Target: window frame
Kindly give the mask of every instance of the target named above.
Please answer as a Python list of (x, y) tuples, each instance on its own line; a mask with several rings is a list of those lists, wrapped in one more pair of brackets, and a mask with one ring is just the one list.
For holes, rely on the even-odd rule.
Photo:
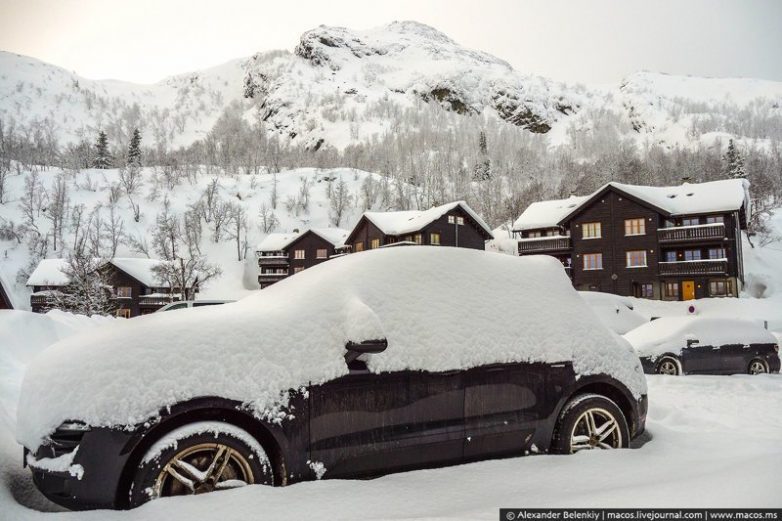
[(374, 238), (370, 240), (370, 249), (376, 249), (380, 248), (381, 244), (380, 243), (380, 239), (378, 238)]
[[(328, 248), (320, 248), (316, 249), (316, 259), (327, 259), (328, 257)], [(320, 255), (322, 251), (323, 255)]]
[(360, 252), (364, 251), (364, 246), (363, 241), (357, 241), (355, 244), (354, 251), (356, 252)]
[[(639, 268), (648, 268), (648, 263), (647, 250), (626, 250), (626, 268), (632, 269)], [(633, 254), (640, 254), (644, 254), (642, 256), (643, 264), (631, 264), (631, 259), (633, 258)]]
[[(654, 299), (654, 285), (651, 283), (639, 283), (639, 292), (640, 298)], [(646, 289), (649, 290), (647, 295)]]
[[(115, 289), (115, 294), (116, 298), (132, 298), (132, 287), (130, 286), (117, 286)], [(126, 292), (122, 290), (127, 290), (127, 292)]]
[(294, 250), (294, 260), (306, 260), (306, 250), (302, 249), (298, 249)]
[[(595, 222), (587, 222), (581, 224), (582, 238), (583, 240), (598, 239), (602, 239), (602, 226), (600, 221)], [(587, 230), (590, 230), (590, 235), (587, 235)], [(597, 233), (595, 235), (591, 235), (591, 232)]]
[[(602, 254), (601, 252), (599, 253), (590, 253), (582, 255), (582, 271), (597, 271), (603, 269)], [(594, 258), (597, 262), (593, 263), (596, 267), (588, 267), (587, 260)], [(591, 261), (589, 264), (592, 265)]]
[(438, 232), (430, 232), (430, 238), (429, 236), (430, 244), (431, 245), (440, 246), (441, 244), (441, 234)]
[(127, 319), (131, 318), (131, 309), (127, 308), (118, 308), (116, 311), (115, 316), (118, 318), (123, 318)]
[[(624, 220), (625, 232), (625, 237), (638, 236), (642, 236), (646, 235), (646, 227), (645, 229), (646, 222), (646, 218), (632, 218)], [(636, 223), (638, 231), (634, 233), (628, 233), (628, 230), (632, 231)]]
[[(664, 297), (672, 297), (679, 298), (681, 294), (681, 286), (679, 282), (664, 282), (663, 290), (664, 292)], [(670, 289), (675, 287), (675, 293), (671, 295)]]
[[(698, 261), (703, 260), (702, 251), (699, 249), (687, 249), (683, 251), (683, 257), (684, 261)], [(693, 258), (688, 258), (688, 253), (696, 253), (697, 251), (697, 259), (692, 256)]]

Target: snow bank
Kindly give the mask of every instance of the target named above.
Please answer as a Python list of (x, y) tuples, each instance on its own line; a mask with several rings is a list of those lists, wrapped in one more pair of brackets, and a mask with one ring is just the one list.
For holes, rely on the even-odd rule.
[[(457, 248), (406, 247), (362, 252), (318, 265), (239, 302), (177, 313), (154, 314), (114, 324), (53, 345), (32, 362), (25, 376), (19, 408), (17, 440), (33, 448), (65, 419), (78, 419), (93, 425), (124, 425), (138, 423), (156, 415), (160, 408), (198, 396), (213, 395), (243, 401), (261, 417), (286, 405), (279, 392), (341, 376), (347, 372), (343, 357), (347, 340), (360, 341), (385, 333), (389, 346), (384, 353), (369, 357), (368, 367), (375, 372), (415, 369), (443, 371), (485, 364), (518, 361), (572, 361), (577, 374), (605, 373), (623, 381), (636, 396), (646, 391), (639, 361), (630, 346), (599, 324), (572, 287), (556, 259), (543, 256), (521, 258)], [(361, 315), (364, 325), (350, 318), (355, 313)]]
[(670, 352), (677, 354), (687, 345), (687, 340), (693, 339), (698, 340), (698, 345), (709, 346), (717, 346), (733, 344), (760, 344), (777, 343), (776, 337), (756, 322), (741, 319), (712, 318), (689, 316), (664, 317), (645, 324), (631, 331), (624, 336), (641, 356), (655, 356)]

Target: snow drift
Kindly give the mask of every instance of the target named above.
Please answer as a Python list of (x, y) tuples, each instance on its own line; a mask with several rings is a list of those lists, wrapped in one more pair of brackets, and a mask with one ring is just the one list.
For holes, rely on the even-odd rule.
[(372, 372), (412, 369), (439, 371), (513, 361), (572, 361), (577, 374), (608, 374), (625, 383), (636, 396), (645, 392), (646, 384), (638, 358), (628, 344), (602, 326), (575, 291), (556, 260), (545, 256), (522, 258), (457, 248), (405, 247), (353, 254), (316, 266), (241, 301), (221, 306), (141, 317), (66, 339), (50, 347), (30, 364), (23, 383), (19, 409), (17, 439), (27, 447), (35, 447), (64, 420), (82, 420), (94, 426), (135, 424), (155, 416), (161, 408), (198, 396), (216, 395), (241, 401), (261, 417), (286, 405), (282, 392), (335, 378), (348, 372), (343, 358), (345, 342), (366, 340), (385, 333), (389, 349), (367, 361)]

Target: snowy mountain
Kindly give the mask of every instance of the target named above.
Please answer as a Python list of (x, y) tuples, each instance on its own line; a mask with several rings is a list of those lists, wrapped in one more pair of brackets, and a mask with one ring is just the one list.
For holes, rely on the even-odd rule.
[(264, 120), (267, 131), (314, 149), (326, 144), (340, 148), (397, 131), (400, 124), (415, 125), (405, 113), (430, 103), (466, 117), (492, 117), (526, 131), (549, 135), (552, 145), (574, 141), (574, 132), (593, 130), (595, 118), (612, 115), (621, 131), (640, 141), (688, 145), (728, 135), (757, 140), (779, 135), (782, 112), (782, 83), (749, 79), (716, 79), (684, 77), (645, 72), (632, 74), (619, 85), (599, 86), (568, 85), (514, 70), (508, 63), (489, 54), (464, 48), (436, 29), (416, 22), (398, 22), (366, 31), (321, 26), (304, 33), (293, 51), (268, 51), (197, 72), (170, 77), (149, 86), (111, 80), (95, 81), (28, 57), (0, 52), (0, 119), (51, 136), (62, 143), (93, 140), (97, 128), (107, 129), (112, 139), (124, 143), (135, 126), (142, 127), (146, 144), (162, 149), (190, 144), (206, 134), (226, 107), (237, 107), (248, 121)]

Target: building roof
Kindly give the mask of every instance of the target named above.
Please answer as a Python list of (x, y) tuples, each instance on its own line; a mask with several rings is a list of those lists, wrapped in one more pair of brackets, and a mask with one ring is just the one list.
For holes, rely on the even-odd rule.
[(274, 233), (270, 234), (257, 246), (256, 251), (283, 251), (291, 244), (309, 232), (314, 233), (323, 239), (337, 247), (343, 246), (348, 235), (349, 231), (339, 228), (312, 228), (306, 229), (302, 232), (288, 233)]
[(513, 224), (513, 231), (523, 231), (537, 229), (556, 227), (561, 219), (572, 211), (583, 202), (589, 198), (589, 196), (572, 196), (566, 199), (543, 201), (531, 203)]
[(108, 262), (140, 282), (145, 286), (150, 287), (167, 287), (168, 283), (161, 282), (156, 275), (153, 269), (158, 266), (163, 262), (157, 259), (141, 258), (117, 258), (115, 257)]
[(464, 201), (456, 201), (447, 204), (423, 210), (381, 212), (365, 212), (363, 215), (386, 235), (401, 235), (418, 231), (422, 229), (455, 208), (459, 207), (467, 213), (485, 232), (489, 238), (493, 237), (491, 229)]
[(28, 278), (26, 286), (66, 286), (71, 282), (68, 276), (64, 271), (67, 267), (67, 261), (64, 259), (42, 259)]
[(585, 208), (595, 199), (609, 190), (616, 190), (645, 204), (652, 207), (666, 216), (675, 216), (734, 211), (744, 208), (749, 215), (749, 182), (743, 179), (729, 179), (702, 183), (686, 183), (676, 186), (665, 186), (661, 187), (634, 185), (610, 182), (588, 196), (572, 197), (562, 200), (541, 201), (531, 204), (514, 223), (513, 230), (518, 231), (542, 228), (554, 227), (564, 223)]

